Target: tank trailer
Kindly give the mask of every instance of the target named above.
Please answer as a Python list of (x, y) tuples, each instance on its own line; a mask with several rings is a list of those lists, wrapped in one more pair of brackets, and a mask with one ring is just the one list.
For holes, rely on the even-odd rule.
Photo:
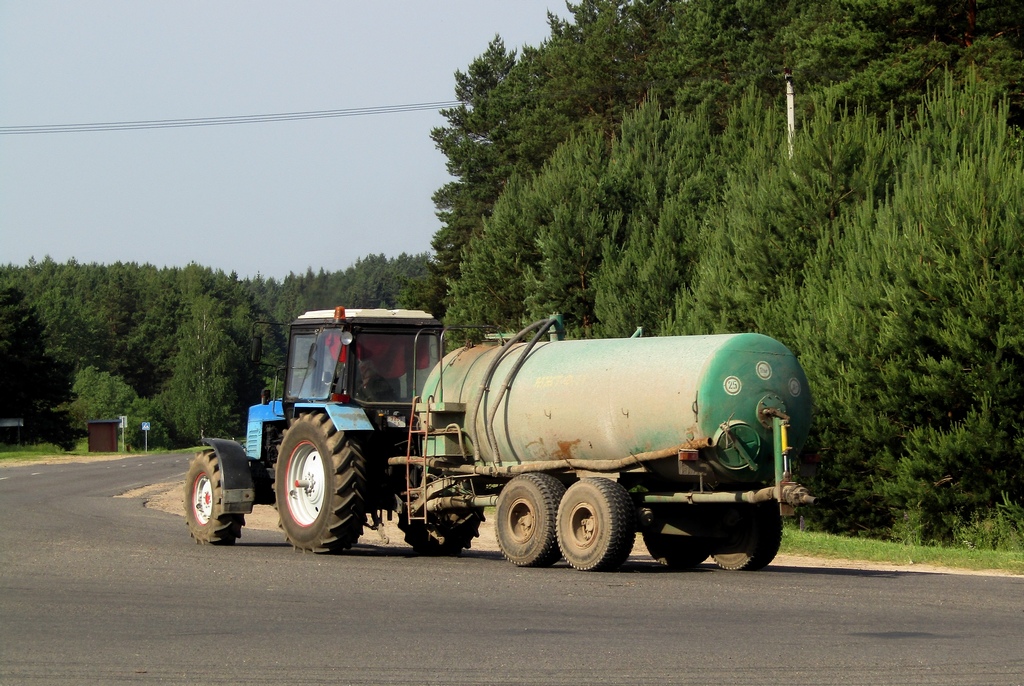
[[(756, 570), (768, 565), (779, 551), (783, 516), (815, 499), (791, 477), (809, 430), (811, 399), (806, 378), (794, 355), (778, 341), (756, 333), (564, 341), (559, 317), (541, 320), (508, 338), (494, 335), (444, 354), (447, 339), (456, 334), (424, 311), (340, 308), (305, 313), (291, 324), (282, 395), (250, 408), (245, 443), (211, 438), (192, 461), (185, 483), (186, 522), (197, 543), (234, 544), (254, 504), (275, 504), (286, 540), (299, 550), (331, 554), (350, 548), (368, 527), (383, 534), (383, 519), (394, 519), (412, 549), (424, 555), (457, 555), (475, 539), (486, 508), (493, 508), (497, 543), (504, 557), (519, 567), (545, 567), (564, 559), (576, 570), (614, 570), (628, 558), (639, 531), (652, 557), (671, 568), (690, 568), (710, 558), (727, 570)], [(254, 360), (261, 354), (260, 338), (255, 338)]]

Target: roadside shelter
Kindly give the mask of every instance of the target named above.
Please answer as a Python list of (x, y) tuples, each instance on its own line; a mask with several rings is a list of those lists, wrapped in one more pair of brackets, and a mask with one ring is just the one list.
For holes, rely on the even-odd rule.
[(119, 443), (118, 438), (118, 429), (121, 423), (119, 419), (104, 419), (100, 420), (90, 420), (87, 422), (88, 428), (88, 452), (117, 452)]
[(20, 431), (24, 424), (24, 418), (0, 418), (0, 428), (7, 429), (12, 428), (16, 429), (17, 441), (16, 439), (17, 444), (21, 444), (21, 438)]

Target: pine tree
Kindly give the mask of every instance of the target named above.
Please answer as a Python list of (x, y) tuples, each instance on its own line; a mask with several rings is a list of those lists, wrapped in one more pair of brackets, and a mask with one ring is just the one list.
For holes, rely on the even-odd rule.
[(24, 294), (12, 287), (1, 287), (0, 292), (0, 378), (4, 379), (4, 392), (0, 400), (0, 417), (24, 419), (24, 426), (20, 433), (22, 442), (31, 443), (45, 441), (70, 450), (77, 438), (84, 435), (83, 427), (75, 426), (68, 412), (68, 405), (72, 398), (70, 370), (45, 352), (43, 328), (36, 313), (25, 301)]
[(1021, 272), (1024, 267), (1019, 245), (1024, 204), (1024, 168), (1007, 144), (1005, 103), (1000, 110), (984, 88), (955, 89), (951, 82), (930, 98), (912, 125), (903, 129), (902, 160), (890, 194), (876, 207), (863, 202), (831, 237), (835, 249), (822, 252), (808, 267), (804, 289), (796, 298), (811, 314), (793, 330), (819, 407), (816, 432), (827, 456), (820, 486), (834, 504), (820, 515), (831, 528), (880, 532), (907, 517), (923, 540), (949, 541), (958, 523), (996, 506), (1003, 492), (1016, 502), (1024, 498), (1021, 480), (1022, 383)]
[(493, 216), (485, 221), (481, 236), (464, 250), (460, 278), (451, 283), (451, 304), (447, 318), (448, 323), (475, 324), (488, 323), (513, 331), (527, 320), (525, 272), (535, 266), (540, 258), (536, 243), (537, 228), (546, 209), (539, 206), (531, 185), (516, 175), (510, 179), (505, 193), (496, 205)]
[(192, 301), (189, 315), (182, 323), (178, 339), (178, 351), (174, 358), (174, 375), (170, 381), (165, 401), (173, 419), (179, 441), (196, 443), (200, 438), (211, 436), (232, 436), (239, 427), (232, 422), (232, 409), (236, 404), (236, 397), (232, 391), (230, 353), (231, 340), (228, 334), (224, 307), (208, 295), (200, 295)]
[(597, 275), (594, 311), (598, 323), (597, 334), (604, 336), (627, 336), (640, 326), (649, 334), (658, 332), (672, 311), (677, 293), (687, 288), (696, 262), (701, 220), (708, 205), (716, 201), (721, 177), (716, 168), (716, 137), (707, 108), (699, 108), (696, 113), (663, 112), (655, 99), (643, 106), (623, 123), (621, 135), (615, 140), (607, 171), (612, 192), (618, 200), (616, 208), (625, 218), (622, 232), (605, 236), (601, 267)]

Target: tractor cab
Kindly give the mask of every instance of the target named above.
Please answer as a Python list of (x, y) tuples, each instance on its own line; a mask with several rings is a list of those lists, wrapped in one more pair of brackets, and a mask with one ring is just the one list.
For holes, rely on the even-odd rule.
[(283, 399), (287, 415), (297, 405), (324, 403), (356, 404), (371, 409), (397, 405), (408, 406), (422, 391), (428, 373), (439, 360), (439, 336), (442, 325), (427, 313), (415, 310), (347, 309), (338, 307), (334, 310), (313, 311), (300, 316), (291, 326)]
[[(440, 359), (441, 323), (428, 313), (417, 310), (351, 309), (339, 308), (306, 312), (291, 323), (282, 395), (273, 401), (268, 390), (261, 403), (250, 408), (247, 429), (246, 452), (250, 460), (261, 461), (269, 468), (276, 462), (278, 447), (288, 426), (305, 414), (327, 414), (337, 431), (373, 433), (406, 428), (411, 420), (412, 400), (421, 394), (428, 374)], [(262, 338), (254, 336), (252, 358), (258, 362), (262, 354)]]

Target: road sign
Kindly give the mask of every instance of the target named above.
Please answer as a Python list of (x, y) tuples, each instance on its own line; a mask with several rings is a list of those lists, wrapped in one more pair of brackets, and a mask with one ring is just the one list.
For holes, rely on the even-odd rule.
[(142, 431), (150, 431), (151, 427), (151, 426), (150, 422), (142, 422), (141, 427)]

